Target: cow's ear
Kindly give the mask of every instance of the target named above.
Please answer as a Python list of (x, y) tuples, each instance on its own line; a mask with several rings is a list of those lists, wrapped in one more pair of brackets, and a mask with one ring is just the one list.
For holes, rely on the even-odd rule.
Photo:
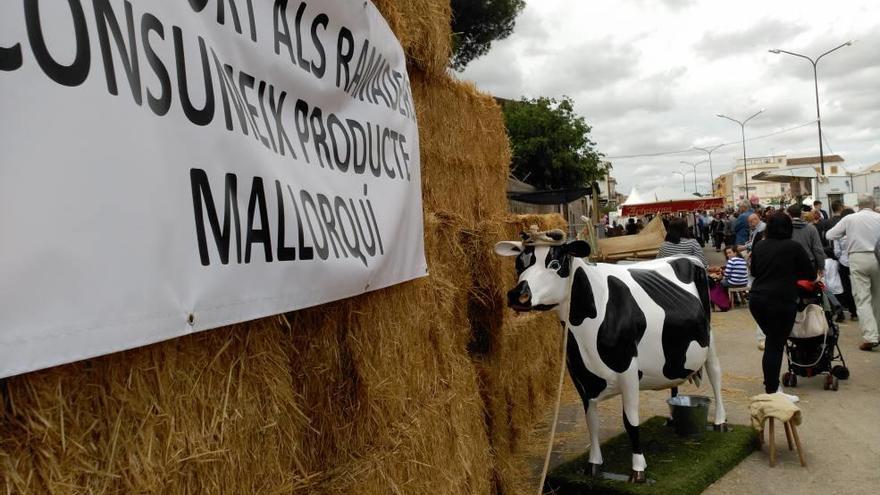
[(571, 255), (575, 257), (582, 258), (588, 257), (591, 251), (590, 245), (585, 241), (581, 240), (577, 240), (565, 244), (564, 247), (566, 252)]
[(495, 246), (495, 250), (496, 254), (503, 256), (516, 256), (520, 254), (523, 250), (521, 242), (513, 241), (504, 241), (498, 242)]

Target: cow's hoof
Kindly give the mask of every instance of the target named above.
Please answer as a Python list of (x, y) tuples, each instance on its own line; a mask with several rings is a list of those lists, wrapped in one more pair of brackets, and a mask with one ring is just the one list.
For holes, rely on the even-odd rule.
[(646, 471), (640, 471), (632, 470), (628, 480), (630, 484), (631, 483), (640, 484), (646, 483)]
[(718, 432), (725, 432), (725, 433), (730, 431), (730, 428), (726, 422), (725, 423), (719, 424), (714, 424), (713, 427), (713, 431)]
[(588, 476), (594, 477), (598, 477), (601, 473), (600, 469), (602, 464), (588, 463), (584, 469), (584, 474)]

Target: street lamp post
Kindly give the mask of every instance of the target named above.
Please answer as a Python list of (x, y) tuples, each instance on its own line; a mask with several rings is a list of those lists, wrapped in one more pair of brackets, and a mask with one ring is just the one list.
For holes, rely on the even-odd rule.
[(745, 181), (745, 193), (746, 199), (750, 201), (749, 193), (747, 164), (744, 128), (746, 123), (753, 118), (765, 111), (762, 107), (759, 111), (742, 121), (730, 117), (722, 114), (717, 114), (718, 117), (727, 119), (733, 121), (741, 126), (744, 171)]
[[(819, 55), (815, 60), (805, 55), (780, 49), (772, 49), (768, 51), (775, 54), (783, 53), (802, 58), (808, 60), (812, 65), (814, 73), (814, 82), (818, 132), (820, 157), (820, 167), (821, 175), (825, 176), (824, 154), (823, 147), (821, 121), (820, 113), (818, 87), (817, 64), (821, 58), (843, 47), (852, 45), (853, 41), (851, 40), (838, 46)], [(817, 185), (818, 187), (818, 178)]]
[(694, 188), (695, 188), (694, 192), (696, 193), (697, 191), (697, 182), (696, 167), (701, 164), (707, 162), (706, 160), (695, 162), (683, 161), (683, 159), (680, 163), (688, 165), (692, 167), (693, 168), (694, 180)]
[(674, 175), (675, 174), (681, 175), (682, 179), (683, 187), (683, 191), (686, 192), (686, 186), (685, 177), (688, 172), (689, 174), (689, 171), (673, 171)]
[(702, 151), (708, 154), (708, 158), (710, 171), (710, 191), (712, 196), (715, 197), (714, 182), (714, 177), (712, 161), (711, 157), (712, 153), (724, 145), (723, 144), (719, 144), (714, 146), (706, 148), (698, 147), (692, 147), (696, 150)]

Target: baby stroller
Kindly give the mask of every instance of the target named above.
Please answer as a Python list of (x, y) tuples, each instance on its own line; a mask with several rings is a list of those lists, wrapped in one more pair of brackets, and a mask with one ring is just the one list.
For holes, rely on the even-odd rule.
[[(788, 387), (797, 387), (797, 377), (810, 377), (818, 375), (825, 375), (824, 389), (837, 391), (839, 385), (838, 381), (848, 379), (850, 374), (838, 344), (839, 328), (834, 321), (833, 314), (829, 303), (823, 292), (824, 287), (823, 283), (802, 280), (798, 282), (799, 306), (798, 322), (785, 347), (789, 371), (783, 375), (783, 386)], [(813, 321), (808, 324), (803, 321), (812, 317)], [(821, 325), (821, 316), (827, 325)]]

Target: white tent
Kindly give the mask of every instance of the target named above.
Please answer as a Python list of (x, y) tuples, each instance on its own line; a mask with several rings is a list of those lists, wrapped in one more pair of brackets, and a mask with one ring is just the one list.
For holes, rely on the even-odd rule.
[(645, 200), (635, 186), (633, 187), (628, 195), (626, 201), (622, 204), (641, 204), (645, 202)]
[(663, 187), (659, 187), (648, 191), (644, 193), (639, 192), (634, 186), (623, 205), (632, 205), (671, 201), (690, 200), (698, 198), (691, 193), (679, 190), (675, 188)]

